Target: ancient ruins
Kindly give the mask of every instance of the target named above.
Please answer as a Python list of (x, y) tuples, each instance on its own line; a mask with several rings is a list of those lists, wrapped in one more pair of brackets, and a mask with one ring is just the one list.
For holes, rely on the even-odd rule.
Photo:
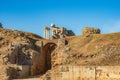
[(44, 27), (44, 38), (49, 39), (50, 39), (50, 28), (48, 27)]
[[(72, 30), (67, 30), (66, 28), (62, 27), (56, 27), (56, 25), (55, 24), (51, 24), (51, 29), (50, 28), (45, 26), (44, 29), (44, 38), (47, 39), (55, 39), (64, 38), (68, 36), (75, 36), (75, 35)], [(50, 33), (51, 30), (52, 35)]]
[[(100, 34), (100, 29), (97, 28), (86, 27), (82, 29), (82, 35), (79, 35), (79, 36), (73, 36), (75, 34), (72, 31), (66, 29), (67, 28), (57, 27), (54, 24), (51, 25), (51, 28), (48, 27), (44, 27), (45, 36), (44, 36), (45, 38), (43, 38), (37, 35), (32, 33), (17, 31), (17, 30), (4, 29), (4, 28), (2, 28), (2, 24), (0, 24), (0, 80), (22, 80), (22, 79), (19, 78), (27, 78), (30, 77), (30, 79), (23, 79), (23, 80), (32, 80), (31, 77), (36, 77), (36, 75), (39, 75), (36, 79), (33, 79), (33, 80), (120, 80), (120, 33)], [(52, 31), (52, 35), (50, 31)]]
[(100, 34), (100, 30), (101, 29), (97, 28), (86, 27), (82, 29), (82, 35), (86, 35), (95, 34)]

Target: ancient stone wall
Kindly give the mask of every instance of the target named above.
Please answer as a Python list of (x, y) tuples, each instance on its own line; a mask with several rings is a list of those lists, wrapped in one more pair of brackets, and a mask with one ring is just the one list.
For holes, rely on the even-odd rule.
[(82, 29), (82, 35), (86, 35), (95, 34), (100, 34), (100, 29), (96, 28), (86, 27)]
[[(67, 36), (75, 36), (74, 32), (71, 30), (67, 30), (66, 28), (62, 27), (56, 27), (55, 24), (51, 24), (51, 29), (48, 27), (44, 27), (44, 36), (45, 34), (44, 38), (46, 39), (50, 39), (51, 36), (51, 40), (52, 39), (54, 39), (65, 38)], [(50, 29), (52, 34), (53, 35), (50, 35)]]
[[(5, 50), (7, 51), (5, 52), (0, 52), (2, 53), (0, 57), (0, 65), (4, 65), (0, 67), (3, 68), (5, 66), (7, 67), (4, 69), (5, 70), (0, 72), (0, 76), (3, 75), (7, 78), (8, 76), (8, 79), (15, 78), (22, 78), (30, 76), (34, 74), (38, 74), (38, 73), (40, 74), (41, 69), (44, 69), (39, 65), (43, 65), (43, 64), (39, 63), (43, 61), (41, 60), (42, 54), (40, 57), (40, 51), (36, 51), (32, 48), (33, 46), (28, 45), (30, 44), (23, 44), (16, 42), (12, 43), (9, 43)], [(9, 66), (10, 64), (10, 68)], [(5, 73), (2, 73), (3, 72)]]
[(32, 62), (31, 71), (31, 75), (37, 75), (45, 73), (44, 72), (45, 65), (44, 61), (45, 59), (43, 58), (45, 58), (43, 53), (39, 53), (34, 51), (33, 53)]
[(52, 40), (53, 41), (47, 40), (45, 41), (40, 41), (36, 42), (36, 45), (40, 47), (39, 51), (40, 49), (40, 52), (39, 53), (35, 51), (31, 52), (33, 53), (32, 58), (31, 74), (32, 75), (37, 75), (44, 74), (47, 70), (51, 69), (51, 54), (55, 49), (57, 46), (57, 42), (59, 41), (55, 40), (54, 41)]
[(52, 29), (52, 39), (54, 39), (65, 38), (67, 36), (75, 36), (74, 32), (71, 30), (67, 30), (66, 28), (62, 27), (54, 27), (50, 28)]
[(50, 71), (43, 76), (45, 77), (40, 79), (42, 80), (47, 80), (45, 79), (56, 80), (120, 80), (120, 66), (60, 66), (55, 69), (57, 70), (54, 70), (50, 72)]

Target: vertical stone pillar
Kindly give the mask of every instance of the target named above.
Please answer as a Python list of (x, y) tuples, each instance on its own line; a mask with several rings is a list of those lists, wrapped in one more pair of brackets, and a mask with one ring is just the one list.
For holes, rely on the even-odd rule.
[(46, 38), (46, 31), (44, 26), (44, 38)]
[(50, 28), (46, 27), (44, 27), (44, 38), (46, 39), (50, 39)]
[(49, 34), (48, 32), (49, 36), (48, 34), (50, 40), (50, 30), (49, 28)]
[(51, 24), (52, 34), (53, 37), (54, 33), (54, 31), (53, 33), (55, 26), (55, 24)]

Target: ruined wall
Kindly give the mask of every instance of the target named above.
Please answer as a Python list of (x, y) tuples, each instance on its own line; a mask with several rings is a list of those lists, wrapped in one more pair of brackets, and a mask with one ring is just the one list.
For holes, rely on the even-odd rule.
[(35, 51), (33, 51), (32, 60), (31, 71), (30, 71), (32, 76), (35, 75), (39, 75), (37, 74), (43, 73), (44, 64), (42, 59), (43, 59), (41, 55), (39, 55), (41, 54)]
[(52, 29), (51, 27), (52, 33), (52, 39), (54, 39), (65, 38), (67, 36), (75, 36), (74, 32), (71, 30), (67, 30), (66, 28), (62, 27), (56, 27), (55, 24), (51, 24)]
[(86, 27), (82, 29), (82, 35), (86, 35), (95, 34), (100, 34), (100, 29), (96, 28)]
[[(14, 79), (17, 78), (24, 78), (32, 75), (33, 71), (33, 66), (38, 67), (40, 66), (38, 65), (32, 65), (38, 63), (40, 62), (40, 49), (41, 47), (35, 44), (37, 40), (37, 38), (34, 38), (33, 40), (34, 35), (27, 33), (19, 31), (14, 31), (2, 28), (0, 28), (0, 80), (10, 80), (14, 78)], [(36, 59), (38, 60), (33, 60)]]
[(32, 69), (31, 74), (33, 75), (37, 75), (44, 74), (47, 70), (51, 69), (51, 53), (55, 50), (57, 46), (57, 42), (59, 42), (57, 40), (53, 41), (48, 40), (44, 41), (40, 41), (36, 42), (36, 45), (40, 47), (39, 51), (40, 49), (40, 53), (34, 51), (33, 54), (32, 61), (33, 65), (32, 63), (32, 68), (31, 71)]
[(57, 67), (54, 71), (53, 69), (50, 73), (50, 71), (44, 75), (45, 76), (40, 79), (42, 80), (47, 80), (45, 79), (54, 80), (120, 80), (120, 66), (61, 66)]
[(43, 52), (43, 41), (37, 41), (36, 44), (39, 48), (39, 52), (35, 51), (31, 52), (33, 53), (32, 57), (32, 61), (31, 74), (32, 76), (42, 74), (44, 73), (45, 63), (45, 58), (44, 60), (45, 56)]

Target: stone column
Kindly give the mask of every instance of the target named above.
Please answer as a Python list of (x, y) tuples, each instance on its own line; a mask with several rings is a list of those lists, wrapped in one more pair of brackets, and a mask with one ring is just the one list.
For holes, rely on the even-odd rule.
[(46, 39), (50, 39), (50, 28), (46, 27), (44, 27), (44, 38)]
[(52, 34), (53, 37), (54, 33), (54, 31), (53, 33), (55, 26), (55, 24), (51, 24)]
[(50, 39), (50, 28), (47, 28), (47, 39)]
[(48, 34), (50, 40), (50, 28), (49, 30), (49, 36)]
[(44, 38), (46, 38), (46, 27), (44, 27)]

